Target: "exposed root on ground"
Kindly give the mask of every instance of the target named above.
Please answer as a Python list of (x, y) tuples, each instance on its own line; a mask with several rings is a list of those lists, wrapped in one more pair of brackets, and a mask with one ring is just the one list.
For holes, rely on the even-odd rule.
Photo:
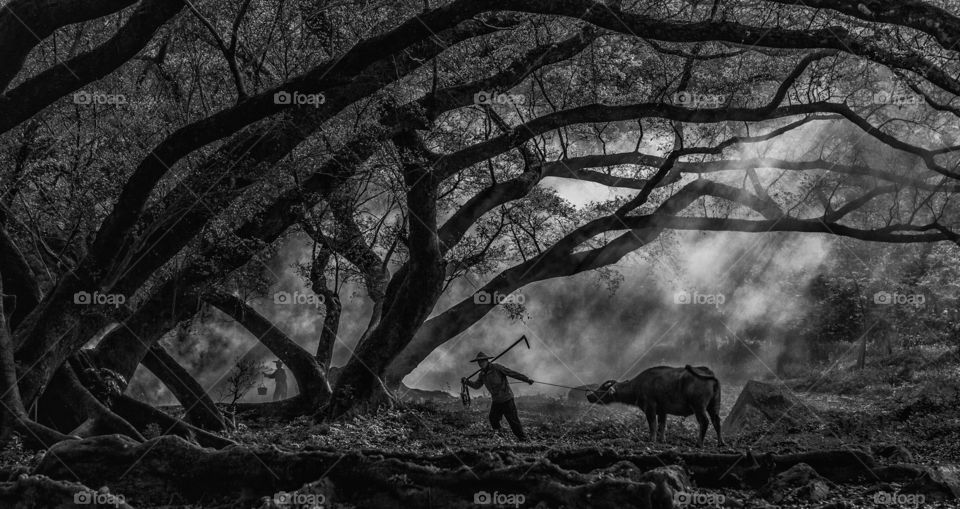
[(495, 452), (454, 451), (437, 456), (371, 451), (341, 453), (334, 451), (285, 452), (275, 448), (253, 449), (239, 446), (216, 450), (202, 448), (176, 437), (164, 436), (140, 443), (118, 434), (62, 443), (54, 447), (32, 473), (56, 479), (75, 480), (75, 473), (89, 486), (109, 485), (114, 492), (126, 494), (132, 505), (168, 504), (173, 493), (180, 503), (226, 504), (255, 507), (279, 492), (320, 489), (328, 504), (334, 501), (361, 506), (394, 507), (428, 506), (468, 507), (478, 493), (522, 494), (528, 506), (542, 502), (548, 507), (622, 507), (649, 508), (672, 507), (673, 492), (697, 487), (776, 488), (776, 476), (796, 467), (828, 482), (871, 485), (880, 482), (914, 483), (930, 499), (951, 499), (957, 495), (931, 469), (908, 464), (880, 465), (870, 453), (856, 450), (831, 450), (792, 454), (726, 454), (665, 452), (657, 455), (627, 455), (608, 449), (582, 449), (552, 452), (540, 457), (507, 451)]

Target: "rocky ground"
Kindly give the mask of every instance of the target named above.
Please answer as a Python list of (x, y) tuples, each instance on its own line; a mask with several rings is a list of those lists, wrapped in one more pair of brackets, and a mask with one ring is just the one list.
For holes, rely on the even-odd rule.
[[(711, 433), (703, 450), (695, 446), (695, 419), (669, 418), (666, 444), (649, 443), (644, 420), (634, 408), (543, 397), (520, 397), (517, 403), (531, 439), (527, 444), (491, 432), (485, 418), (489, 401), (478, 397), (465, 409), (457, 399), (408, 403), (405, 407), (331, 424), (316, 424), (305, 418), (290, 423), (246, 422), (231, 438), (244, 445), (216, 452), (168, 436), (140, 444), (127, 443), (118, 437), (62, 445), (45, 454), (28, 453), (15, 444), (2, 452), (7, 481), (0, 488), (0, 502), (36, 488), (40, 474), (97, 488), (105, 485), (132, 507), (298, 507), (283, 500), (335, 507), (479, 507), (489, 499), (504, 507), (712, 507), (960, 507), (957, 464), (960, 460), (960, 369), (948, 359), (918, 361), (914, 355), (877, 361), (863, 371), (832, 370), (774, 386), (791, 400), (787, 418), (771, 420), (751, 414), (748, 425), (728, 435), (726, 447), (718, 447)], [(725, 384), (722, 416), (730, 414), (743, 386)], [(16, 483), (17, 474), (34, 474)]]

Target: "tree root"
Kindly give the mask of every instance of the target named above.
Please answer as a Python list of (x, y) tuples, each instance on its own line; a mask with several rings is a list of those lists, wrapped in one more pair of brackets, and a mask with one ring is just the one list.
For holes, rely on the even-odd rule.
[(362, 507), (472, 506), (475, 496), (483, 496), (481, 492), (522, 495), (531, 506), (543, 500), (549, 506), (565, 504), (569, 507), (620, 507), (651, 508), (668, 507), (656, 502), (668, 495), (662, 486), (622, 480), (597, 481), (596, 477), (563, 469), (547, 460), (507, 464), (492, 455), (471, 466), (448, 469), (377, 455), (317, 451), (290, 453), (272, 449), (253, 450), (241, 447), (232, 447), (221, 450), (204, 449), (176, 437), (164, 436), (140, 444), (118, 434), (58, 444), (33, 472), (59, 479), (69, 478), (76, 472), (84, 483), (91, 485), (109, 485), (115, 491), (128, 494), (133, 503), (148, 503), (168, 500), (171, 493), (177, 493), (185, 502), (210, 504), (236, 501), (238, 494), (248, 500), (295, 490), (326, 475), (335, 487), (338, 500)]
[(117, 495), (112, 495), (108, 492), (95, 491), (81, 484), (62, 480), (54, 480), (44, 476), (36, 475), (28, 476), (24, 475), (13, 481), (5, 482), (0, 482), (0, 506), (14, 508), (41, 507), (85, 507), (103, 509), (109, 508), (116, 509), (133, 509)]
[(57, 411), (61, 412), (65, 411), (75, 418), (79, 416), (83, 419), (80, 423), (70, 434), (83, 437), (113, 433), (121, 433), (141, 441), (146, 439), (137, 429), (127, 421), (112, 411), (109, 407), (94, 396), (81, 382), (69, 363), (64, 363), (57, 371), (51, 381), (50, 385), (44, 392), (45, 396), (49, 394), (53, 399), (45, 398), (45, 405), (41, 405), (41, 409), (48, 408), (53, 404)]
[(197, 380), (166, 351), (160, 344), (154, 344), (147, 353), (141, 363), (168, 387), (185, 409), (184, 420), (190, 424), (206, 430), (215, 432), (227, 430), (230, 424), (223, 416), (220, 410)]
[(120, 414), (139, 429), (145, 430), (152, 424), (159, 426), (159, 432), (166, 435), (174, 435), (206, 447), (221, 448), (236, 445), (236, 442), (207, 431), (175, 418), (147, 404), (126, 396), (121, 396), (114, 401), (114, 410)]
[(360, 415), (373, 414), (382, 410), (403, 407), (403, 402), (388, 389), (382, 379), (375, 377), (375, 379), (370, 388), (369, 396), (359, 401), (351, 400), (347, 402), (342, 401), (338, 402), (332, 399), (325, 405), (316, 410), (314, 414), (314, 422), (321, 422), (348, 419)]
[(156, 424), (158, 433), (173, 434), (206, 447), (220, 448), (235, 445), (235, 442), (177, 419), (147, 404), (118, 393), (103, 395), (104, 401), (95, 396), (79, 378), (74, 368), (68, 363), (64, 363), (54, 376), (50, 386), (45, 391), (40, 405), (42, 418), (59, 429), (73, 429), (69, 434), (83, 438), (114, 434), (126, 435), (138, 441), (144, 441), (150, 425)]
[[(13, 342), (6, 318), (6, 312), (3, 305), (3, 297), (2, 278), (0, 278), (0, 445), (4, 445), (13, 432), (17, 432), (22, 435), (24, 446), (33, 449), (45, 449), (60, 441), (79, 438), (63, 434), (51, 428), (30, 419), (20, 397), (17, 374), (17, 368), (14, 358)], [(0, 243), (8, 239), (4, 230), (0, 226)]]
[(926, 467), (908, 464), (879, 465), (871, 454), (860, 450), (832, 450), (814, 451), (792, 454), (754, 454), (750, 452), (738, 454), (678, 453), (668, 451), (657, 455), (622, 455), (611, 449), (581, 449), (570, 451), (553, 451), (547, 455), (548, 460), (562, 467), (581, 472), (587, 472), (608, 468), (621, 461), (628, 461), (642, 470), (648, 470), (664, 465), (680, 465), (685, 467), (699, 486), (713, 488), (729, 487), (734, 488), (757, 488), (767, 483), (775, 476), (801, 463), (809, 465), (825, 478), (836, 483), (910, 482), (930, 472)]
[[(610, 450), (590, 449), (551, 452), (544, 458), (530, 458), (514, 452), (458, 451), (436, 456), (376, 451), (314, 451), (286, 452), (273, 448), (230, 447), (220, 450), (206, 449), (169, 435), (138, 443), (119, 434), (57, 444), (32, 473), (59, 479), (72, 479), (75, 472), (87, 486), (107, 485), (117, 492), (128, 494), (133, 503), (166, 503), (172, 495), (185, 504), (255, 504), (257, 499), (285, 492), (316, 489), (319, 481), (326, 504), (341, 503), (362, 507), (469, 507), (485, 495), (523, 496), (523, 505), (534, 506), (661, 508), (671, 507), (673, 491), (680, 488), (665, 475), (663, 465), (678, 465), (681, 478), (689, 475), (699, 487), (759, 487), (776, 475), (804, 462), (829, 481), (871, 484), (881, 481), (915, 483), (918, 490), (950, 498), (949, 486), (927, 468), (909, 465), (878, 466), (870, 455), (861, 451), (832, 450), (782, 455), (667, 453), (656, 455), (619, 455)], [(622, 475), (624, 467), (641, 476)]]
[(23, 417), (13, 424), (13, 429), (19, 433), (23, 441), (24, 446), (29, 449), (40, 450), (46, 450), (57, 443), (66, 440), (78, 440), (82, 438), (77, 435), (68, 435)]

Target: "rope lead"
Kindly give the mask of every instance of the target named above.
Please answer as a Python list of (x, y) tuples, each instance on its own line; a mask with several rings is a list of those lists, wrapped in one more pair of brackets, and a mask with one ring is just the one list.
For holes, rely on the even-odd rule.
[[(545, 382), (539, 381), (534, 381), (534, 383), (552, 386), (557, 387), (586, 392), (590, 392), (593, 390), (589, 389), (580, 387), (575, 387)], [(515, 381), (511, 381), (510, 384), (516, 384), (527, 383), (525, 382)]]
[[(471, 406), (471, 398), (468, 385), (465, 383), (461, 383), (461, 390), (460, 395), (463, 406), (467, 407)], [(591, 389), (588, 389), (580, 387), (575, 387), (539, 381), (534, 381), (534, 383), (580, 391), (587, 392), (591, 392)], [(524, 383), (526, 382), (508, 382), (511, 384)]]
[(588, 389), (580, 387), (575, 387), (545, 382), (537, 381), (533, 381), (536, 383), (563, 388), (574, 390), (577, 390), (585, 392), (591, 392), (591, 389)]

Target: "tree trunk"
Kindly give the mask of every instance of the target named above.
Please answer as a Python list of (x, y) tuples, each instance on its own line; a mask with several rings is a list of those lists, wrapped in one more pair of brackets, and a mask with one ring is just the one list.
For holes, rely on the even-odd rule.
[(121, 396), (114, 402), (114, 410), (138, 428), (148, 431), (151, 424), (158, 426), (159, 433), (163, 435), (175, 435), (205, 447), (220, 448), (236, 445), (236, 442), (206, 431), (177, 419), (150, 405), (136, 400), (127, 396)]
[(144, 358), (142, 364), (161, 380), (174, 395), (184, 408), (184, 420), (201, 428), (212, 431), (222, 431), (228, 428), (228, 423), (213, 401), (204, 389), (191, 374), (172, 358), (160, 344), (156, 344), (148, 352)]
[(128, 318), (120, 325), (109, 331), (94, 349), (93, 356), (98, 366), (115, 372), (128, 381), (132, 378), (137, 368), (146, 356), (149, 350), (172, 328), (178, 323), (194, 315), (200, 308), (200, 302), (196, 293), (172, 280), (162, 286)]
[(0, 228), (0, 267), (4, 268), (2, 275), (3, 296), (9, 300), (3, 303), (3, 311), (9, 315), (6, 324), (10, 330), (15, 330), (23, 320), (37, 305), (40, 301), (41, 297), (40, 289), (35, 276), (30, 266), (17, 246), (8, 235), (5, 228)]
[(323, 327), (317, 349), (316, 354), (317, 361), (326, 374), (328, 373), (331, 365), (333, 353), (337, 338), (342, 309), (342, 304), (336, 291), (331, 290), (323, 291), (325, 311)]
[(9, 331), (3, 298), (3, 278), (0, 276), (0, 392), (0, 402), (2, 406), (0, 410), (0, 445), (4, 445), (18, 422), (28, 416), (19, 395), (17, 371), (13, 351), (13, 341)]
[(472, 297), (465, 299), (438, 315), (426, 321), (416, 333), (413, 339), (407, 346), (390, 364), (385, 373), (385, 382), (388, 387), (393, 388), (399, 387), (404, 377), (414, 370), (425, 358), (439, 346), (456, 336), (481, 319), (497, 305), (489, 302), (479, 303)]
[(860, 370), (864, 369), (866, 361), (867, 341), (867, 334), (862, 334), (861, 338), (856, 366), (856, 370)]
[(80, 274), (70, 273), (63, 277), (43, 302), (26, 317), (14, 335), (14, 351), (21, 368), (30, 367), (18, 373), (20, 392), (25, 407), (31, 406), (39, 397), (64, 362), (81, 348), (83, 344), (111, 321), (105, 313), (113, 312), (101, 306), (81, 306), (74, 302), (74, 296), (85, 288), (80, 282)]
[(254, 335), (291, 370), (297, 382), (304, 404), (309, 406), (308, 412), (315, 411), (316, 407), (323, 404), (329, 399), (331, 391), (324, 372), (316, 358), (291, 339), (266, 318), (238, 297), (222, 292), (205, 295), (205, 300), (233, 318)]
[(38, 416), (44, 424), (50, 423), (55, 428), (76, 430), (70, 433), (81, 436), (117, 433), (124, 434), (136, 440), (144, 440), (143, 435), (129, 422), (112, 411), (107, 405), (92, 394), (82, 383), (70, 363), (64, 363), (56, 372), (49, 386), (43, 391), (43, 395), (38, 403)]
[(388, 290), (382, 318), (372, 333), (357, 348), (338, 379), (330, 404), (318, 418), (338, 418), (358, 405), (369, 405), (383, 395), (384, 386), (381, 377), (390, 361), (408, 344), (434, 307), (441, 293), (445, 274), (439, 240), (437, 234), (437, 182), (431, 170), (420, 163), (421, 142), (413, 132), (398, 135), (395, 141), (399, 148), (413, 147), (404, 155), (413, 158), (413, 162), (405, 163), (405, 179), (408, 187), (407, 208), (410, 215), (417, 218), (409, 221), (409, 270), (394, 276), (404, 278), (395, 292)]
[[(0, 446), (4, 445), (12, 432), (17, 431), (23, 436), (24, 442), (28, 447), (46, 449), (59, 441), (80, 438), (75, 436), (66, 435), (48, 427), (30, 420), (20, 397), (18, 384), (16, 364), (13, 351), (13, 340), (11, 336), (2, 300), (0, 299), (0, 407)], [(2, 278), (0, 278), (0, 297), (4, 295)]]

